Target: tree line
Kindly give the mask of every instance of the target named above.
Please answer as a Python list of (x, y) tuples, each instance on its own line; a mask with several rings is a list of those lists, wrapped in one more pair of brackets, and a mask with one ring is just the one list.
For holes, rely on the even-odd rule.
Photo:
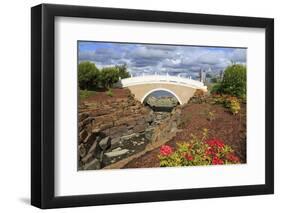
[(125, 64), (118, 65), (107, 67), (105, 67), (100, 69), (99, 70), (95, 64), (89, 61), (85, 61), (78, 64), (78, 76), (79, 88), (82, 90), (94, 90), (100, 88), (108, 89), (112, 87), (113, 85), (119, 81), (119, 79), (127, 78), (130, 76), (128, 71), (127, 70), (127, 65)]
[(217, 82), (216, 83), (213, 87), (211, 93), (227, 94), (231, 95), (244, 99), (246, 98), (246, 86), (247, 88), (246, 79), (247, 74), (246, 70), (246, 66), (241, 64), (232, 64), (225, 69), (222, 80)]

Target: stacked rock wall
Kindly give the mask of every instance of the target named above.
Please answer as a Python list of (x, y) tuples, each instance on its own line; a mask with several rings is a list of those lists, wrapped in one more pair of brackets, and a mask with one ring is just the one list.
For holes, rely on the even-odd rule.
[(79, 169), (98, 169), (103, 166), (101, 165), (104, 152), (110, 147), (117, 147), (120, 140), (124, 136), (137, 133), (143, 133), (148, 129), (153, 120), (153, 113), (149, 108), (145, 107), (131, 95), (127, 95), (129, 97), (110, 100), (105, 101), (100, 104), (81, 104), (79, 107), (79, 113), (78, 120), (79, 118), (78, 133)]

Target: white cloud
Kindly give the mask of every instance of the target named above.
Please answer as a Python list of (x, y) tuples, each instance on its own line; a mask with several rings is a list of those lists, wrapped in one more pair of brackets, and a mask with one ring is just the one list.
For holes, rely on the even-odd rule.
[(212, 72), (218, 72), (233, 62), (246, 64), (246, 49), (237, 48), (207, 47), (184, 46), (162, 45), (129, 44), (115, 43), (111, 43), (111, 45), (106, 45), (94, 42), (90, 44), (93, 50), (86, 49), (82, 50), (88, 45), (83, 43), (83, 49), (81, 45), (79, 56), (79, 61), (83, 61), (88, 60), (94, 62), (99, 67), (108, 66), (112, 66), (117, 64), (126, 63), (130, 72), (135, 73), (139, 73), (144, 72), (148, 73), (161, 72), (167, 72), (176, 74), (181, 73), (188, 75), (197, 75), (200, 69), (207, 69), (211, 68)]

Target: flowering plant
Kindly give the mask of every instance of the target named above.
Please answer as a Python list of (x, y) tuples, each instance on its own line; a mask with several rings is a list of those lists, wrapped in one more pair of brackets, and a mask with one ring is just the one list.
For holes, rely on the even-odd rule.
[(212, 98), (212, 103), (217, 104), (222, 104), (225, 108), (229, 109), (229, 111), (233, 114), (238, 114), (240, 110), (240, 101), (237, 97), (233, 96), (225, 95), (213, 95)]
[(160, 154), (163, 156), (170, 156), (168, 155), (172, 154), (172, 152), (173, 152), (171, 147), (167, 145), (163, 145), (160, 149)]
[(226, 104), (225, 104), (227, 108), (229, 108), (232, 113), (233, 114), (237, 114), (240, 110), (240, 105), (239, 100), (235, 97), (229, 97), (226, 102)]
[(189, 166), (204, 165), (212, 165), (231, 164), (235, 164), (240, 163), (240, 159), (237, 157), (232, 149), (229, 145), (224, 144), (224, 142), (218, 139), (206, 140), (208, 130), (204, 128), (203, 133), (203, 137), (199, 138), (191, 134), (192, 139), (190, 141), (177, 144), (177, 149), (173, 150), (169, 145), (165, 145), (160, 148), (160, 154), (158, 155), (160, 162), (160, 166), (163, 167)]

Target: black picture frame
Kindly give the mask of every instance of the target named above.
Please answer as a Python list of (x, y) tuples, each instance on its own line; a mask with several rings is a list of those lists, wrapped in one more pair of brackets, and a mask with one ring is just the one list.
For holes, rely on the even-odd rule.
[[(274, 194), (274, 20), (269, 18), (246, 17), (202, 14), (155, 11), (123, 9), (119, 9), (96, 7), (58, 5), (48, 4), (42, 4), (31, 8), (31, 124), (31, 204), (43, 209), (50, 208), (70, 207), (113, 204), (147, 202), (177, 200), (187, 199), (210, 198), (267, 194)], [(266, 91), (265, 122), (266, 120), (265, 151), (265, 184), (259, 185), (236, 186), (208, 188), (155, 191), (103, 194), (63, 196), (57, 197), (54, 194), (55, 184), (54, 157), (55, 108), (54, 61), (55, 57), (54, 36), (54, 21), (57, 16), (69, 17), (92, 18), (154, 22), (192, 24), (226, 26), (248, 27), (253, 28), (264, 28), (266, 33), (265, 64), (266, 77), (265, 79)]]

